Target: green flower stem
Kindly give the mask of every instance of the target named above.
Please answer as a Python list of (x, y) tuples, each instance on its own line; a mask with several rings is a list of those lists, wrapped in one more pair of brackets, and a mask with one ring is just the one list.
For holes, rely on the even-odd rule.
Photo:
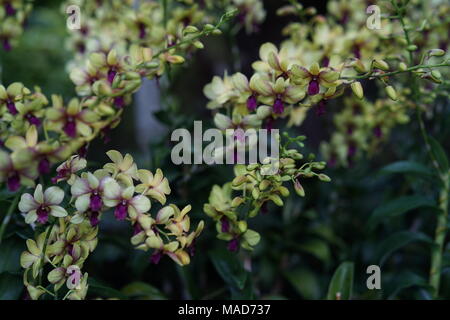
[(431, 259), (431, 263), (429, 279), (429, 283), (434, 289), (433, 295), (434, 299), (438, 297), (439, 293), (443, 253), (447, 231), (448, 215), (448, 197), (450, 190), (449, 173), (444, 175), (444, 186), (440, 193), (439, 202), (439, 206), (440, 210), (438, 214), (437, 223), (435, 233), (434, 245), (432, 249)]
[[(391, 0), (391, 2), (395, 9), (402, 27), (404, 34), (405, 39), (408, 45), (408, 46), (412, 45), (411, 39), (408, 32), (404, 19), (404, 15), (406, 10), (406, 5), (407, 5), (409, 1), (406, 1), (406, 2), (402, 8), (399, 8), (396, 2), (396, 0)], [(409, 58), (410, 64), (413, 64), (414, 60), (413, 52), (409, 50)]]
[(18, 202), (20, 197), (22, 193), (22, 188), (16, 195), (7, 212), (4, 218), (0, 227), (0, 245), (1, 245), (4, 234), (9, 223), (11, 219), (11, 217), (14, 211), (17, 207)]
[(378, 74), (374, 74), (370, 73), (359, 76), (351, 77), (343, 77), (340, 79), (349, 80), (358, 80), (372, 78), (380, 78), (388, 76), (396, 75), (397, 74), (409, 72), (423, 68), (429, 68), (427, 69), (442, 67), (450, 67), (450, 62), (446, 62), (444, 63), (428, 65), (424, 64), (418, 65), (408, 68), (404, 70), (400, 70), (386, 73)]
[(43, 275), (44, 267), (46, 256), (46, 252), (48, 244), (49, 239), (51, 234), (51, 232), (54, 226), (54, 223), (52, 223), (48, 228), (47, 226), (46, 232), (43, 249), (42, 253), (41, 262), (40, 261), (41, 268), (39, 274), (39, 286), (42, 286), (42, 279)]
[(220, 29), (220, 28), (224, 23), (230, 19), (236, 14), (237, 10), (233, 10), (222, 15), (219, 21), (213, 28), (209, 29), (205, 29), (200, 32), (196, 35), (186, 40), (181, 41), (170, 47), (163, 49), (156, 53), (154, 57), (157, 57), (173, 49), (175, 49), (186, 44), (189, 44), (194, 42), (200, 38), (207, 35), (211, 34), (214, 30)]
[[(417, 118), (420, 128), (421, 134), (425, 143), (427, 151), (438, 174), (443, 184), (439, 197), (439, 207), (440, 209), (438, 214), (435, 232), (434, 244), (431, 250), (431, 263), (430, 268), (429, 283), (433, 290), (433, 298), (439, 297), (440, 278), (441, 274), (443, 252), (447, 230), (448, 216), (448, 197), (450, 190), (449, 180), (450, 176), (449, 172), (443, 173), (431, 149), (428, 135), (422, 117), (422, 113), (417, 102), (416, 112)], [(396, 0), (391, 0), (391, 4), (394, 6), (395, 10), (402, 27), (405, 39), (409, 48), (413, 44), (405, 24), (404, 18), (406, 7), (409, 1), (404, 2), (402, 8), (398, 7)], [(408, 72), (422, 68), (430, 68), (450, 66), (447, 59), (444, 63), (434, 65), (423, 65), (424, 55), (419, 65), (407, 69), (402, 72)], [(413, 101), (420, 101), (419, 89), (416, 77), (412, 78), (412, 95)], [(413, 65), (414, 61), (413, 52), (409, 50), (409, 63)], [(394, 75), (400, 72), (396, 71), (388, 74), (378, 76)]]

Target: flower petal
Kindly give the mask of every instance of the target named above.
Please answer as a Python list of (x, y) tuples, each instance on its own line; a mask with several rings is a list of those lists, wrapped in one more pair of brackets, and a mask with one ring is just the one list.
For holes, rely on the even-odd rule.
[(78, 211), (82, 213), (86, 212), (88, 210), (90, 203), (90, 194), (85, 194), (78, 197), (75, 202), (75, 206)]
[(144, 213), (148, 211), (150, 209), (151, 205), (150, 201), (146, 196), (140, 195), (136, 195), (138, 196), (133, 197), (131, 201), (130, 202), (133, 207), (140, 213)]
[(53, 205), (53, 206), (48, 207), (50, 208), (50, 214), (55, 217), (64, 217), (68, 215), (67, 211), (63, 208), (62, 207)]
[(34, 198), (37, 203), (42, 204), (44, 203), (44, 196), (41, 183), (36, 188), (34, 194)]
[(31, 194), (26, 193), (21, 196), (21, 199), (18, 205), (19, 210), (24, 213), (26, 213), (32, 210), (38, 209), (39, 205), (35, 200)]
[(64, 197), (64, 192), (61, 188), (57, 187), (50, 187), (45, 191), (44, 196), (45, 203), (51, 205), (57, 205), (61, 203), (63, 201)]

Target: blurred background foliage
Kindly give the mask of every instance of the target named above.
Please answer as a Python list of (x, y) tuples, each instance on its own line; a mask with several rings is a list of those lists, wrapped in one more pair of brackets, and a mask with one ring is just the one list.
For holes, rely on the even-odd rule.
[[(164, 258), (159, 265), (151, 265), (148, 254), (134, 250), (129, 242), (132, 230), (115, 221), (111, 215), (101, 222), (99, 236), (99, 245), (85, 267), (90, 276), (90, 298), (189, 299), (243, 298), (326, 299), (329, 286), (332, 296), (335, 285), (342, 294), (348, 293), (354, 299), (392, 299), (430, 298), (430, 291), (427, 285), (430, 238), (434, 231), (433, 201), (438, 189), (420, 137), (419, 128), (413, 123), (395, 128), (391, 138), (374, 157), (357, 162), (351, 168), (337, 169), (330, 168), (325, 171), (332, 179), (332, 183), (306, 182), (304, 186), (310, 196), (304, 199), (291, 195), (283, 208), (269, 207), (269, 212), (259, 216), (251, 227), (263, 236), (254, 253), (242, 252), (236, 255), (225, 251), (225, 242), (215, 239), (215, 226), (208, 218), (205, 230), (197, 243), (196, 254), (189, 266), (181, 268)], [(288, 20), (274, 14), (282, 1), (266, 0), (265, 5), (268, 16), (259, 33), (250, 35), (241, 30), (235, 38), (225, 35), (207, 39), (204, 50), (199, 51), (189, 64), (172, 70), (170, 79), (160, 79), (162, 109), (155, 115), (168, 129), (169, 134), (156, 137), (146, 151), (137, 148), (132, 108), (127, 109), (123, 122), (113, 131), (109, 145), (97, 140), (91, 147), (88, 157), (93, 167), (105, 160), (104, 152), (112, 148), (131, 153), (142, 168), (162, 169), (172, 185), (170, 201), (179, 205), (193, 204), (193, 222), (205, 218), (202, 208), (207, 201), (212, 185), (227, 182), (232, 172), (232, 166), (174, 166), (170, 160), (170, 132), (175, 128), (192, 128), (194, 120), (204, 120), (203, 125), (212, 127), (210, 111), (205, 108), (207, 101), (202, 92), (204, 86), (216, 75), (239, 70), (250, 75), (251, 62), (257, 59), (259, 46), (266, 41), (281, 43), (281, 30)], [(65, 49), (66, 26), (59, 1), (41, 0), (36, 3), (19, 46), (8, 53), (0, 51), (3, 84), (21, 81), (28, 87), (40, 86), (45, 94), (62, 94), (67, 99), (76, 93), (64, 67), (72, 54)], [(25, 239), (32, 236), (18, 216), (0, 249), (0, 299), (24, 298), (19, 261), (20, 254), (25, 248)], [(318, 151), (319, 142), (331, 135), (333, 110), (340, 109), (338, 100), (328, 107), (328, 112), (323, 118), (310, 113), (303, 126), (292, 131), (293, 135), (305, 134), (308, 138), (305, 153)], [(430, 134), (445, 144), (444, 149), (449, 151), (450, 123), (448, 101), (441, 101), (440, 115), (427, 124)], [(366, 286), (366, 268), (373, 264), (380, 265), (382, 272), (382, 290), (368, 290)], [(441, 296), (450, 299), (450, 254), (446, 248)], [(325, 14), (326, 1), (303, 1), (304, 6), (314, 5)], [(8, 204), (0, 194), (3, 210)], [(232, 48), (239, 48), (238, 61)], [(339, 269), (331, 286), (330, 281), (340, 264)], [(347, 288), (337, 285), (343, 278)], [(150, 158), (143, 156), (144, 152), (150, 152)], [(392, 164), (404, 160), (411, 161)]]

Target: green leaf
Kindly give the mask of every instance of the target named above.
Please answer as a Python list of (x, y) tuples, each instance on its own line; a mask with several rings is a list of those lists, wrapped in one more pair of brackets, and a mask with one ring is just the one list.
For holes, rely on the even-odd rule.
[(376, 254), (377, 260), (381, 266), (391, 254), (397, 250), (407, 245), (412, 242), (419, 241), (423, 241), (429, 243), (433, 243), (432, 239), (426, 235), (422, 233), (406, 231), (402, 231), (392, 235), (383, 241), (381, 243), (377, 249)]
[(149, 284), (142, 282), (133, 282), (124, 287), (121, 291), (126, 295), (131, 298), (142, 300), (165, 300), (167, 299), (165, 295), (161, 293), (158, 289), (154, 287)]
[(320, 298), (320, 286), (316, 274), (305, 268), (302, 268), (287, 272), (283, 273), (289, 282), (303, 298), (308, 299), (316, 299)]
[(298, 248), (306, 252), (311, 254), (326, 264), (330, 261), (330, 250), (328, 245), (326, 242), (316, 239), (309, 239), (311, 240), (307, 240), (298, 246)]
[(20, 261), (20, 255), (26, 248), (24, 244), (26, 242), (21, 242), (11, 238), (2, 243), (0, 247), (0, 273), (7, 271), (8, 272), (17, 272), (21, 270)]
[(427, 198), (419, 196), (405, 196), (390, 201), (375, 209), (373, 213), (368, 222), (368, 228), (371, 229), (375, 228), (381, 221), (397, 216), (401, 215), (415, 209), (424, 207), (428, 207), (435, 208), (435, 202)]
[(19, 275), (15, 275), (11, 273), (7, 272), (2, 272), (4, 273), (0, 273), (0, 300), (15, 300), (19, 299), (24, 287), (22, 281), (22, 277)]
[(421, 164), (413, 161), (400, 161), (388, 165), (381, 169), (380, 172), (382, 174), (393, 174), (397, 173), (404, 174), (416, 174), (420, 175), (429, 176), (434, 174), (433, 170), (432, 170)]
[(431, 146), (431, 151), (434, 156), (436, 159), (441, 170), (446, 174), (449, 170), (449, 162), (446, 154), (443, 148), (439, 142), (432, 137), (429, 136), (429, 142)]
[(252, 279), (251, 274), (247, 272), (247, 275), (244, 287), (242, 290), (237, 290), (239, 289), (233, 288), (231, 290), (231, 298), (234, 300), (253, 300), (254, 298), (253, 280)]
[(339, 294), (341, 300), (347, 300), (351, 299), (353, 286), (354, 270), (354, 262), (343, 262), (338, 268), (334, 274), (329, 285), (327, 297), (328, 300), (336, 300)]
[(224, 281), (232, 288), (238, 288), (239, 290), (243, 290), (247, 279), (247, 274), (243, 267), (241, 263), (238, 259), (236, 255), (224, 249), (210, 251), (209, 254), (211, 260), (217, 271)]
[(89, 289), (89, 293), (93, 295), (97, 295), (103, 298), (112, 298), (121, 299), (125, 300), (128, 299), (128, 296), (120, 291), (110, 287), (102, 282), (101, 282), (91, 277), (88, 278)]
[(415, 286), (425, 288), (429, 288), (428, 281), (419, 275), (412, 272), (406, 271), (395, 275), (392, 280), (388, 282), (386, 291), (390, 293), (389, 294), (388, 299), (392, 299), (396, 297), (400, 292), (404, 290)]

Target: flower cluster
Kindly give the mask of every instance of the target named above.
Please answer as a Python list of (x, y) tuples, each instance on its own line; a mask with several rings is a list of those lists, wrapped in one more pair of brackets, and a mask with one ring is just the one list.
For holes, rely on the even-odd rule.
[[(37, 186), (33, 195), (27, 193), (23, 194), (19, 203), (19, 209), (25, 216), (26, 223), (36, 226), (49, 225), (46, 231), (39, 234), (35, 240), (27, 240), (28, 250), (21, 255), (21, 266), (26, 269), (24, 277), (25, 284), (31, 297), (35, 300), (46, 291), (38, 277), (43, 271), (44, 264), (49, 263), (54, 267), (48, 274), (48, 281), (54, 285), (54, 295), (65, 283), (65, 297), (69, 299), (83, 299), (87, 292), (87, 274), (81, 272), (84, 262), (97, 245), (98, 225), (104, 212), (112, 212), (118, 221), (128, 220), (134, 229), (131, 242), (137, 249), (147, 251), (152, 249), (151, 261), (157, 264), (163, 255), (167, 255), (181, 266), (189, 264), (195, 248), (195, 240), (200, 234), (204, 225), (203, 221), (198, 224), (196, 230), (191, 231), (189, 212), (192, 206), (187, 206), (181, 210), (174, 204), (166, 206), (166, 197), (171, 191), (168, 181), (159, 168), (155, 173), (146, 170), (139, 170), (132, 157), (128, 153), (124, 156), (117, 151), (112, 150), (106, 153), (112, 162), (105, 164), (103, 168), (92, 172), (77, 173), (86, 166), (86, 161), (75, 155), (59, 167), (56, 182), (65, 182), (70, 188), (71, 198), (64, 201), (65, 193), (59, 186), (52, 186), (44, 191), (42, 185)], [(154, 217), (150, 213), (153, 200), (163, 206)]]
[[(424, 15), (408, 19), (404, 16), (401, 24), (384, 17), (390, 15), (397, 19), (398, 8), (395, 1), (379, 3), (383, 14), (379, 28), (368, 29), (367, 25), (368, 15), (364, 12), (373, 1), (361, 1), (333, 0), (328, 2), (328, 17), (318, 15), (314, 8), (305, 8), (295, 0), (278, 10), (279, 15), (296, 15), (301, 22), (291, 22), (282, 32), (287, 38), (278, 47), (270, 42), (260, 46), (259, 59), (252, 64), (254, 73), (248, 77), (240, 73), (215, 77), (203, 90), (209, 101), (208, 108), (215, 110), (225, 109), (223, 113), (232, 114), (234, 119), (259, 119), (249, 123), (254, 128), (262, 127), (273, 128), (274, 120), (288, 118), (288, 125), (298, 126), (302, 124), (309, 110), (314, 109), (319, 116), (329, 110), (328, 106), (333, 104), (332, 100), (339, 100), (345, 107), (332, 109), (337, 130), (329, 142), (322, 147), (331, 162), (336, 162), (336, 156), (340, 158), (337, 164), (348, 165), (356, 155), (372, 150), (381, 137), (386, 137), (392, 127), (407, 122), (409, 109), (426, 108), (413, 97), (418, 93), (407, 89), (409, 78), (399, 82), (394, 76), (403, 73), (411, 73), (428, 82), (416, 89), (431, 101), (438, 95), (445, 95), (445, 88), (441, 85), (448, 68), (440, 73), (437, 69), (450, 65), (444, 56), (449, 44), (446, 33), (450, 23), (445, 15), (450, 10), (447, 2), (438, 0), (423, 10), (411, 10)], [(365, 98), (364, 87), (366, 80), (375, 80), (376, 89), (384, 92), (374, 101)], [(408, 25), (406, 31), (422, 32), (420, 36), (404, 38), (404, 25)], [(366, 112), (353, 111), (355, 105), (365, 106)], [(409, 6), (421, 6), (421, 1), (409, 1)], [(414, 26), (414, 21), (421, 21), (420, 25)], [(349, 98), (352, 91), (355, 98)]]
[(10, 51), (17, 41), (17, 39), (23, 32), (24, 25), (26, 21), (27, 17), (32, 9), (32, 5), (30, 2), (22, 0), (0, 0), (0, 46), (6, 51)]
[[(85, 155), (90, 141), (101, 134), (108, 141), (108, 131), (119, 124), (123, 107), (131, 103), (132, 96), (141, 86), (143, 77), (150, 78), (162, 76), (168, 64), (182, 63), (185, 59), (174, 51), (183, 49), (185, 51), (192, 47), (201, 47), (200, 38), (211, 34), (220, 32), (219, 27), (235, 14), (231, 12), (224, 15), (216, 26), (206, 24), (202, 31), (190, 25), (182, 25), (181, 36), (177, 38), (176, 43), (166, 44), (165, 39), (168, 33), (160, 26), (162, 31), (161, 38), (157, 45), (153, 45), (153, 40), (147, 38), (149, 47), (141, 46), (137, 39), (124, 39), (125, 43), (132, 42), (125, 51), (115, 44), (113, 49), (102, 49), (98, 47), (86, 53), (86, 59), (83, 66), (73, 67), (71, 74), (71, 78), (75, 84), (79, 97), (73, 98), (66, 104), (62, 97), (55, 95), (51, 97), (51, 106), (46, 96), (37, 87), (33, 92), (20, 83), (13, 83), (6, 88), (0, 84), (0, 147), (4, 147), (8, 150), (0, 150), (0, 183), (6, 182), (10, 191), (17, 191), (21, 185), (33, 187), (37, 176), (50, 173), (53, 164), (66, 160), (73, 154)], [(160, 6), (153, 2), (146, 2), (139, 12), (142, 13)], [(98, 13), (104, 11), (94, 10), (98, 4), (85, 2), (86, 8)], [(131, 2), (113, 1), (110, 5), (131, 6)], [(160, 10), (152, 14), (159, 16)], [(117, 10), (109, 10), (115, 13), (122, 12)], [(121, 34), (116, 30), (113, 34)], [(103, 33), (101, 39), (105, 39)]]
[[(134, 44), (151, 49), (155, 56), (155, 63), (158, 63), (156, 75), (160, 76), (164, 70), (166, 64), (181, 63), (185, 60), (183, 56), (189, 55), (194, 51), (204, 47), (199, 37), (212, 33), (221, 33), (211, 23), (217, 19), (215, 13), (218, 9), (238, 13), (238, 25), (244, 25), (250, 32), (266, 17), (260, 0), (231, 0), (223, 1), (220, 5), (215, 1), (202, 1), (198, 4), (193, 1), (140, 1), (138, 8), (134, 1), (91, 1), (80, 0), (63, 3), (64, 11), (69, 4), (81, 6), (83, 15), (82, 24), (80, 29), (71, 33), (68, 46), (77, 53), (70, 65), (70, 69), (84, 64), (92, 52), (108, 52), (114, 48), (118, 55), (127, 55), (130, 51), (130, 44)], [(230, 20), (234, 14), (225, 18)]]
[[(260, 242), (260, 236), (258, 232), (248, 228), (248, 219), (255, 217), (261, 212), (267, 211), (267, 205), (271, 202), (280, 207), (284, 205), (283, 198), (288, 197), (290, 193), (289, 189), (284, 184), (291, 183), (296, 193), (304, 198), (305, 192), (301, 182), (305, 179), (317, 177), (322, 181), (329, 182), (330, 178), (324, 174), (315, 172), (325, 168), (325, 163), (313, 161), (312, 155), (307, 161), (300, 165), (299, 162), (305, 157), (297, 150), (287, 148), (292, 142), (303, 148), (304, 135), (294, 138), (284, 135), (289, 142), (280, 149), (280, 157), (276, 159), (267, 158), (262, 164), (238, 165), (234, 167), (235, 178), (221, 187), (217, 185), (213, 186), (208, 203), (204, 205), (204, 212), (215, 221), (219, 239), (228, 241), (228, 249), (235, 252), (241, 247), (250, 251)], [(275, 174), (267, 174), (276, 168)], [(233, 197), (233, 191), (239, 195)]]

